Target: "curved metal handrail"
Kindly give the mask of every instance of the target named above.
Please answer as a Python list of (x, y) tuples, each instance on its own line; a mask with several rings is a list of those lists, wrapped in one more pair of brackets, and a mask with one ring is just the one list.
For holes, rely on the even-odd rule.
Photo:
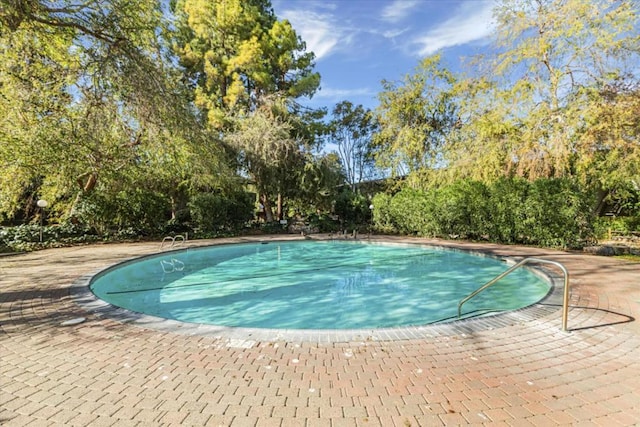
[(186, 241), (186, 235), (177, 235), (175, 236), (168, 236), (164, 237), (161, 243), (161, 247), (159, 248), (163, 249), (164, 247), (165, 242), (171, 242), (170, 244), (170, 248), (172, 248), (175, 246), (184, 245)]
[(549, 264), (559, 267), (563, 273), (564, 277), (563, 311), (562, 312), (562, 330), (567, 332), (568, 312), (569, 288), (569, 274), (566, 268), (559, 262), (536, 258), (525, 258), (498, 276), (488, 282), (461, 300), (458, 305), (458, 318), (460, 318), (461, 314), (462, 305), (475, 296), (525, 264), (532, 263), (540, 263)]

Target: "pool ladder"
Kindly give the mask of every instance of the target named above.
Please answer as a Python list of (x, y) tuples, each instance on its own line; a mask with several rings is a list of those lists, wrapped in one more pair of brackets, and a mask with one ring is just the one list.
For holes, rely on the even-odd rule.
[(461, 318), (461, 311), (462, 307), (466, 302), (514, 271), (523, 266), (530, 263), (535, 263), (550, 264), (559, 268), (562, 272), (564, 276), (564, 288), (562, 314), (562, 331), (567, 331), (568, 313), (569, 287), (569, 274), (566, 268), (559, 262), (536, 258), (525, 258), (504, 272), (488, 282), (461, 300), (458, 305), (458, 318)]
[(187, 239), (187, 235), (186, 234), (184, 235), (168, 236), (164, 237), (161, 243), (161, 249), (163, 249), (165, 245), (165, 243), (170, 244), (169, 248), (172, 248), (176, 246), (184, 245)]

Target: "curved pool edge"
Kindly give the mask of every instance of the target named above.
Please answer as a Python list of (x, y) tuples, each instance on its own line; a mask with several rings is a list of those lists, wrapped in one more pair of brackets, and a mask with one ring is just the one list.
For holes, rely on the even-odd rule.
[[(126, 259), (94, 272), (80, 277), (71, 284), (70, 294), (74, 301), (85, 310), (93, 315), (162, 332), (227, 339), (239, 346), (260, 341), (280, 341), (329, 343), (363, 341), (394, 341), (430, 338), (442, 336), (469, 335), (482, 331), (489, 331), (521, 323), (534, 321), (560, 312), (562, 305), (563, 281), (561, 276), (548, 268), (540, 266), (530, 266), (526, 268), (549, 282), (550, 289), (546, 296), (534, 304), (513, 311), (484, 315), (484, 316), (418, 326), (409, 326), (373, 329), (277, 329), (234, 327), (184, 322), (140, 313), (118, 307), (98, 298), (90, 289), (92, 280), (112, 269), (135, 261), (168, 253), (170, 251), (159, 251), (155, 253)], [(464, 252), (475, 255), (502, 260), (510, 264), (520, 261), (522, 256), (499, 256), (472, 248), (454, 247), (421, 241), (409, 242), (401, 242), (379, 236), (369, 240), (373, 242), (411, 244)], [(185, 250), (229, 244), (246, 243), (241, 240), (234, 242), (224, 242), (184, 247), (176, 250)], [(313, 240), (330, 240), (332, 237), (314, 236)], [(557, 315), (558, 329), (560, 331), (561, 317)], [(282, 241), (276, 238), (267, 240), (273, 242)], [(293, 239), (281, 239), (289, 242)]]

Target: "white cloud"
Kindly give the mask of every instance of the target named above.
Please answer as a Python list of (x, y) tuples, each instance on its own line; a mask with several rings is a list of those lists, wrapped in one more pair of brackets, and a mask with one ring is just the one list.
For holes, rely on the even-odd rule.
[(388, 39), (393, 39), (405, 33), (410, 29), (408, 28), (404, 28), (400, 29), (396, 29), (388, 30), (382, 32), (382, 36)]
[(410, 15), (412, 10), (420, 3), (416, 0), (395, 0), (383, 9), (381, 14), (382, 20), (395, 23), (402, 20)]
[(315, 7), (320, 8), (318, 9), (336, 10), (338, 7), (339, 6), (335, 3), (325, 3), (324, 1), (320, 1), (315, 3)]
[(307, 43), (307, 51), (313, 51), (318, 60), (331, 54), (335, 49), (339, 47), (339, 42), (343, 36), (343, 32), (338, 26), (334, 24), (332, 15), (300, 10), (287, 10), (282, 13), (282, 17), (290, 21), (297, 33)]
[(339, 99), (347, 99), (351, 97), (362, 96), (374, 96), (378, 93), (368, 88), (341, 89), (323, 87), (313, 96), (318, 98)]
[(418, 45), (418, 50), (415, 52), (420, 56), (427, 56), (432, 54), (443, 48), (462, 45), (472, 42), (481, 40), (487, 37), (492, 31), (494, 24), (492, 15), (493, 5), (493, 1), (483, 1), (481, 2), (465, 2), (456, 12), (454, 16), (442, 23), (431, 29), (425, 34), (414, 39), (413, 44)]

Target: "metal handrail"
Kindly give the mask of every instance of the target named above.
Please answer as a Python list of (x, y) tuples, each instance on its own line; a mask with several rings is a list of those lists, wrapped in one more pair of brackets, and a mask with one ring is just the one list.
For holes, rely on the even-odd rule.
[(562, 331), (567, 331), (568, 313), (569, 289), (569, 274), (566, 268), (559, 262), (536, 258), (525, 258), (498, 276), (488, 282), (461, 300), (458, 305), (458, 318), (460, 318), (462, 305), (475, 296), (517, 269), (526, 264), (534, 262), (537, 263), (551, 264), (557, 266), (563, 272), (564, 278), (563, 310), (562, 313)]
[(171, 241), (170, 248), (173, 248), (174, 246), (183, 245), (185, 243), (187, 238), (185, 233), (185, 235), (177, 235), (173, 237), (172, 236), (168, 236), (164, 237), (161, 243), (161, 249), (165, 248), (164, 247), (165, 242)]

